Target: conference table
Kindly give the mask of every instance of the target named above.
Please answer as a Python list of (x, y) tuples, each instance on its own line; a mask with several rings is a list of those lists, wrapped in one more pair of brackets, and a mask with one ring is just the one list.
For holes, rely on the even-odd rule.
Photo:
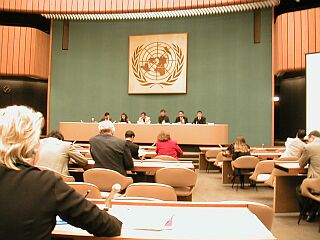
[[(121, 235), (115, 239), (118, 239), (194, 239), (276, 239), (273, 235), (249, 209), (247, 204), (234, 204), (190, 202), (162, 202), (120, 201), (114, 200), (108, 212), (121, 220), (123, 224)], [(63, 237), (77, 239), (109, 239), (107, 238), (97, 238), (90, 234), (86, 231), (72, 226), (68, 224), (57, 225), (51, 235), (58, 237)]]
[[(209, 145), (228, 144), (228, 124), (128, 124), (114, 123), (116, 131), (115, 131), (114, 135), (120, 138), (124, 139), (125, 133), (128, 130), (132, 130), (135, 134), (135, 143), (143, 143), (152, 144), (156, 142), (158, 134), (162, 131), (170, 133), (172, 139), (176, 140), (180, 145)], [(65, 140), (86, 142), (91, 138), (99, 133), (98, 128), (98, 123), (76, 122), (60, 122), (59, 126), (59, 130), (64, 136)]]
[(300, 167), (298, 162), (280, 162), (275, 164), (275, 171), (273, 171), (275, 177), (274, 188), (273, 208), (275, 213), (282, 213), (299, 212), (299, 207), (298, 202), (296, 196), (296, 190), (297, 186), (301, 184), (304, 179), (306, 178), (306, 174), (308, 170), (307, 167), (303, 168)]

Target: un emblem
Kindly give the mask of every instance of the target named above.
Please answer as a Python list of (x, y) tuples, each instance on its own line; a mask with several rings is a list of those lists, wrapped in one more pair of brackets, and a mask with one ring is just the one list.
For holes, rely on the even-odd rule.
[(146, 86), (150, 88), (157, 85), (161, 87), (173, 85), (175, 81), (177, 81), (182, 71), (184, 63), (184, 57), (183, 53), (181, 49), (178, 45), (174, 44), (169, 45), (169, 44), (162, 42), (153, 42), (149, 44), (143, 44), (135, 48), (132, 58), (132, 68), (134, 76), (141, 86)]

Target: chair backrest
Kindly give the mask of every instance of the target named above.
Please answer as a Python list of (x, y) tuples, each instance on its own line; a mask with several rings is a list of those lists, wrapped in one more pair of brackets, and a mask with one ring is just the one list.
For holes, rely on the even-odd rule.
[(258, 164), (259, 160), (257, 157), (251, 156), (242, 156), (231, 162), (233, 168), (242, 169), (255, 169), (256, 165)]
[(174, 160), (178, 161), (179, 160), (171, 156), (165, 155), (158, 155), (154, 157), (154, 159), (169, 160)]
[(175, 190), (171, 186), (163, 184), (155, 183), (133, 183), (127, 187), (125, 194), (125, 196), (130, 197), (139, 197), (154, 198), (166, 201), (177, 201), (177, 196)]
[(278, 158), (277, 161), (298, 161), (299, 159), (300, 158), (293, 156), (289, 156), (291, 157), (286, 157)]
[[(306, 197), (310, 198), (316, 201), (320, 202), (320, 177), (318, 178), (310, 178), (304, 179), (301, 185), (301, 194)], [(314, 194), (317, 193), (317, 195)]]
[(197, 178), (197, 174), (193, 171), (189, 169), (185, 168), (162, 168), (157, 171), (155, 175), (155, 182), (168, 185), (174, 187), (194, 187), (196, 183)]
[(97, 186), (93, 184), (89, 183), (79, 182), (68, 182), (67, 184), (71, 187), (73, 188), (79, 193), (87, 198), (96, 198), (100, 199), (102, 198), (101, 193)]
[(222, 162), (224, 158), (223, 153), (223, 151), (222, 151), (218, 153), (216, 157), (215, 163), (217, 164), (218, 162)]
[(84, 172), (83, 177), (84, 178), (84, 182), (91, 183), (95, 185), (99, 188), (100, 191), (104, 191), (108, 192), (111, 191), (113, 185), (117, 183), (121, 185), (121, 190), (125, 189), (129, 184), (133, 183), (133, 179), (129, 177), (126, 177), (119, 173), (113, 170), (101, 168), (93, 168)]
[(259, 162), (258, 162), (252, 175), (250, 178), (252, 177), (255, 181), (259, 174), (271, 174), (273, 170), (275, 161), (271, 160), (264, 160)]
[(75, 182), (75, 180), (73, 176), (68, 176), (60, 173), (52, 169), (46, 167), (40, 166), (35, 166), (38, 168), (43, 171), (44, 170), (50, 171), (54, 173), (55, 176), (57, 176), (61, 177), (64, 182)]
[(210, 150), (206, 151), (205, 158), (206, 156), (206, 159), (212, 158), (216, 158), (218, 154), (218, 153), (222, 151), (221, 149), (212, 149), (214, 150)]

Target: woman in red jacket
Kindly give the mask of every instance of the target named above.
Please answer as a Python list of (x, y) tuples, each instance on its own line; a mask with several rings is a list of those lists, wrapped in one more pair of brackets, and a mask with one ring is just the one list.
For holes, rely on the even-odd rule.
[(179, 146), (178, 145), (176, 141), (172, 140), (171, 141), (170, 134), (168, 133), (166, 133), (162, 131), (158, 136), (157, 142), (156, 145), (156, 151), (157, 155), (164, 155), (171, 156), (177, 159), (178, 159), (178, 156), (183, 154), (183, 152)]

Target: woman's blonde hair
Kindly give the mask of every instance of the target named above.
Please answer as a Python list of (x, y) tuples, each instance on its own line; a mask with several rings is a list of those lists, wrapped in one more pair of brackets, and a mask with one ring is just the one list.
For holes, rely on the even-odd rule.
[(36, 152), (36, 148), (38, 144), (42, 128), (44, 124), (44, 118), (40, 112), (36, 112), (32, 109), (28, 107), (24, 106), (11, 106), (4, 108), (0, 109), (0, 131), (1, 135), (0, 142), (0, 163), (11, 169), (20, 170), (14, 165), (18, 162), (24, 162), (28, 163), (35, 159)]
[(162, 142), (170, 140), (171, 138), (169, 133), (165, 133), (164, 131), (161, 131), (158, 136), (157, 139)]
[(242, 136), (237, 136), (235, 141), (234, 150), (236, 152), (249, 152), (249, 150), (248, 145), (247, 145), (244, 137)]

